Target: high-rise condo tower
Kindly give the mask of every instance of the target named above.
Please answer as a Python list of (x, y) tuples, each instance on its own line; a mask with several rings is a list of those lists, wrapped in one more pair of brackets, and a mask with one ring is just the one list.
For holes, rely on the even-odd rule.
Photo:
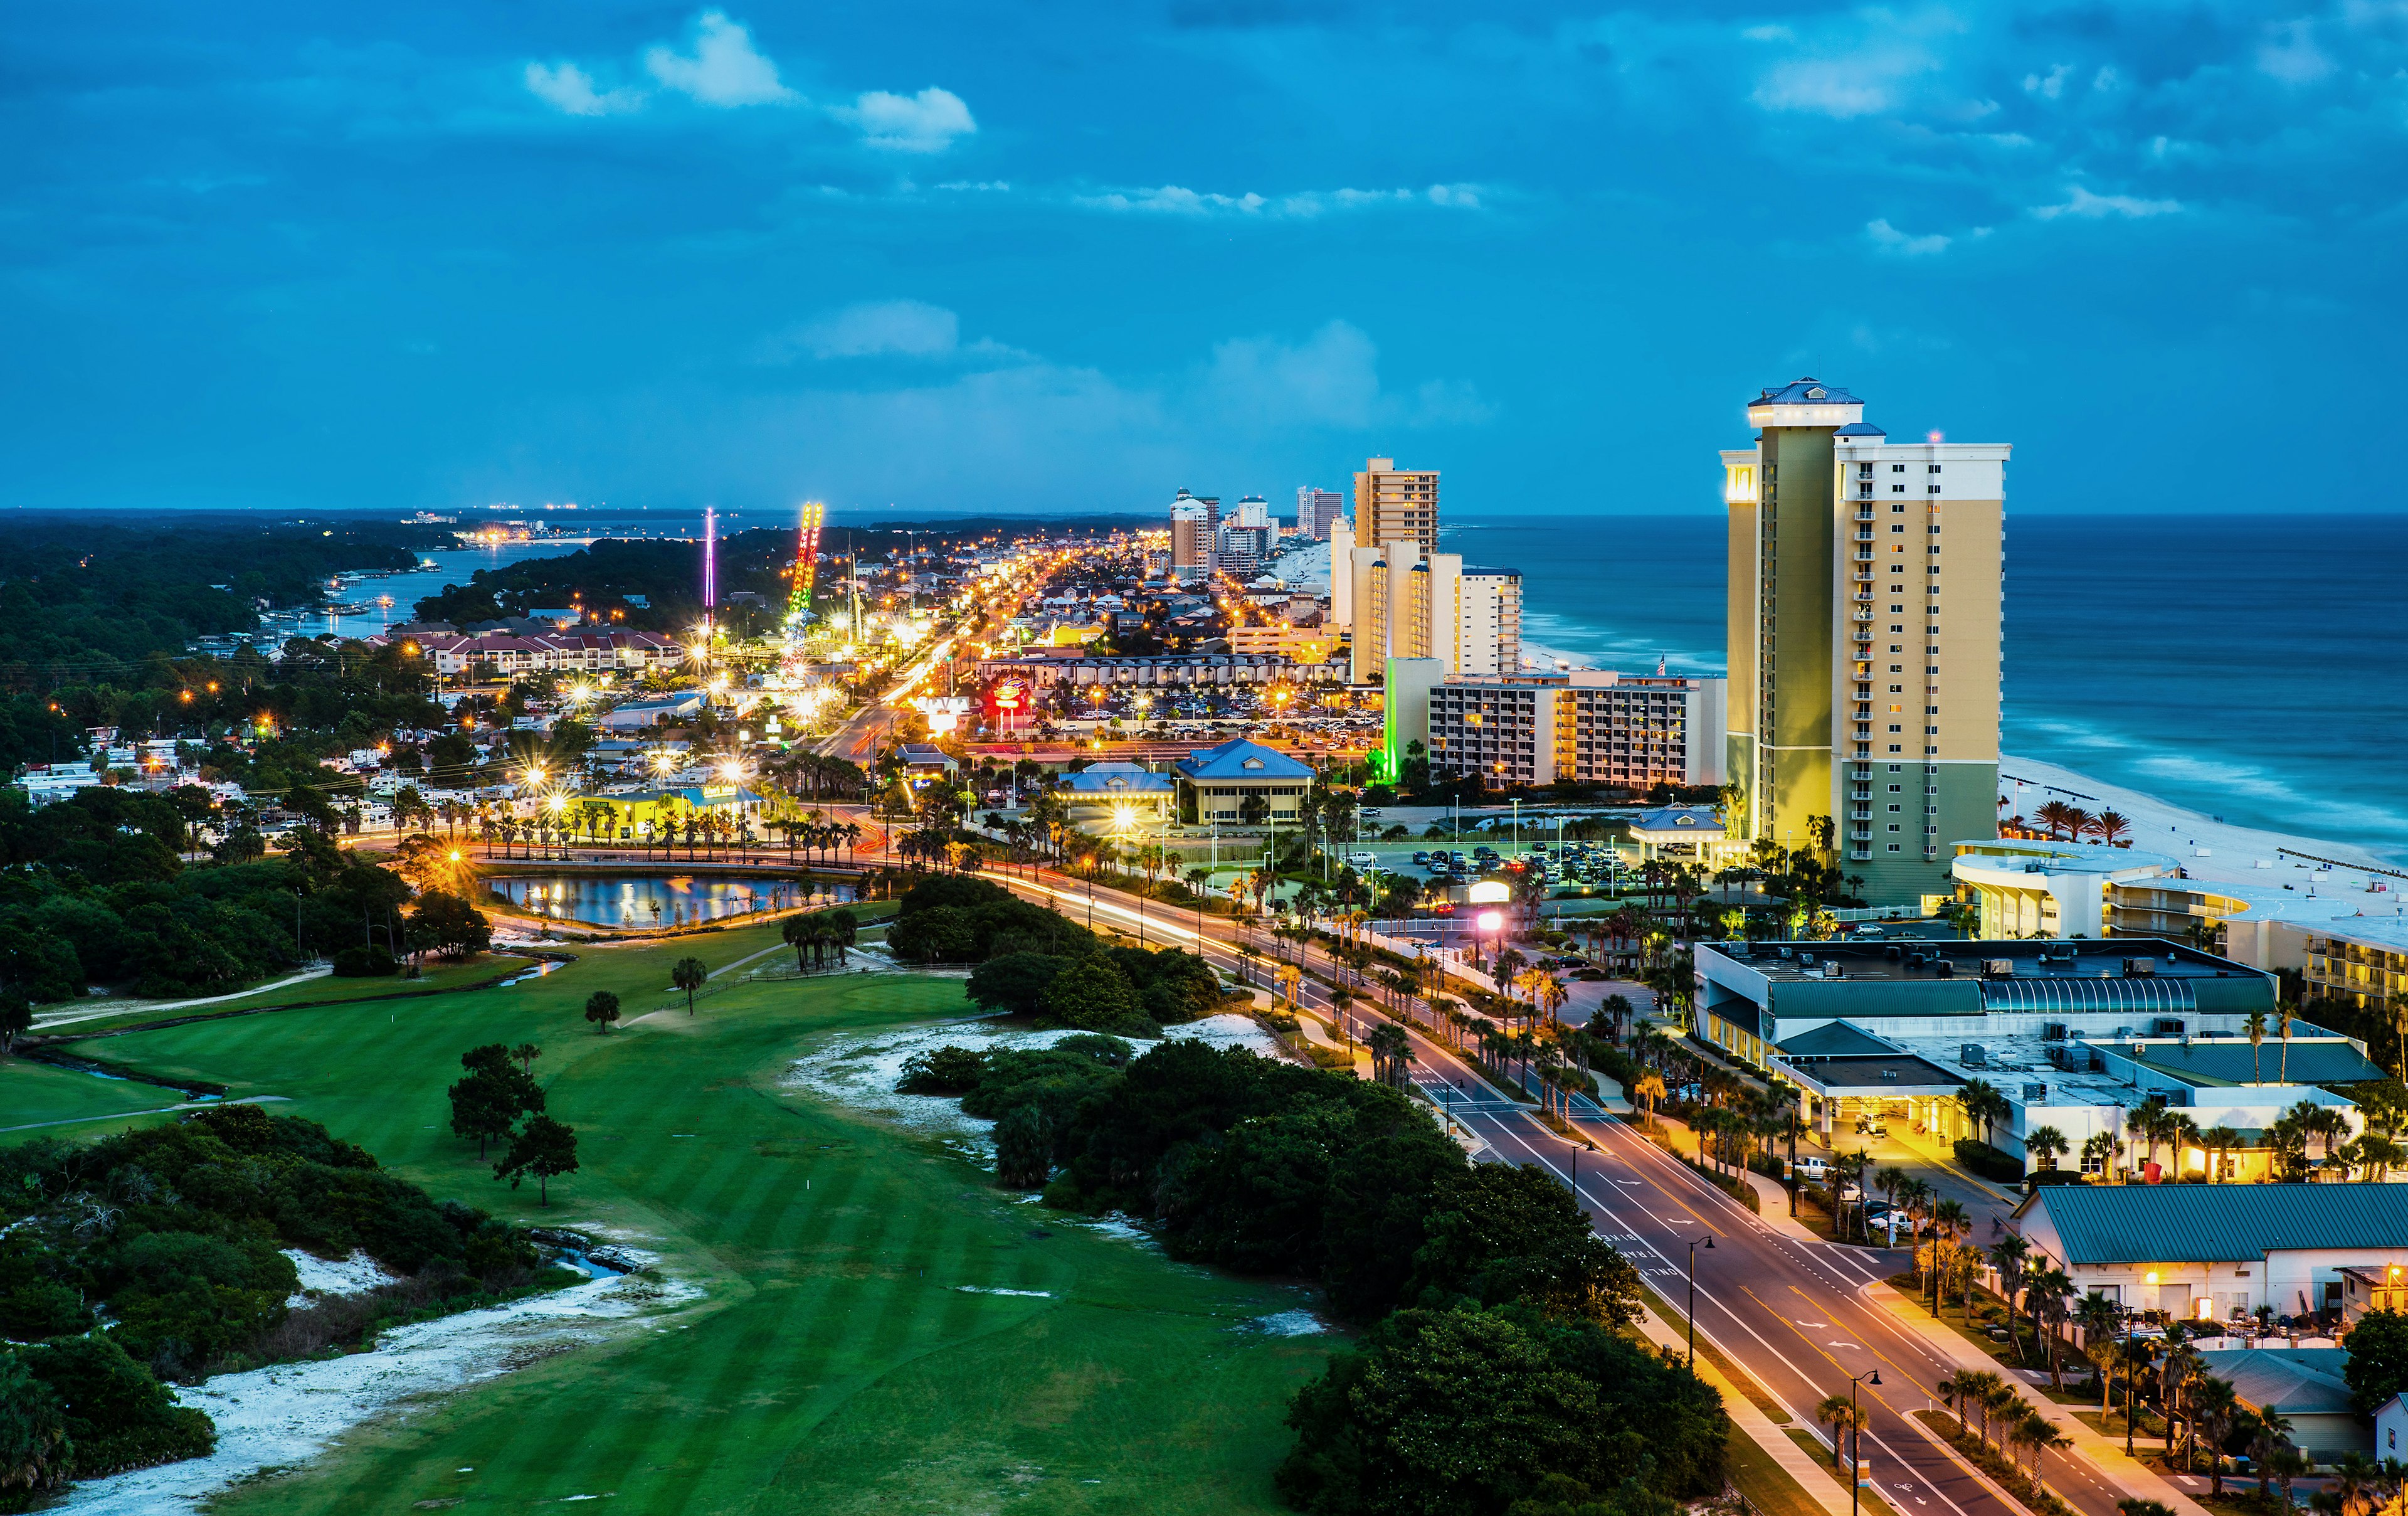
[(1426, 555), (1437, 551), (1439, 517), (1439, 471), (1398, 470), (1392, 458), (1369, 458), (1364, 470), (1354, 474), (1354, 535), (1358, 543), (1417, 542)]
[(1913, 905), (1950, 890), (1948, 844), (1995, 834), (2000, 678), (2003, 474), (2009, 445), (1946, 443), (1936, 431), (1923, 441), (1896, 442), (1863, 419), (1864, 404), (1840, 388), (1804, 378), (1749, 402), (1756, 446), (1722, 453), (1728, 519), (1728, 774), (1740, 792), (1734, 831), (1839, 864), (1870, 903)]

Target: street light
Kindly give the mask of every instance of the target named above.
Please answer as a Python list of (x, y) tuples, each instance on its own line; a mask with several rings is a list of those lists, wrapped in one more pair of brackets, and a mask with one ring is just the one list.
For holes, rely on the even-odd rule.
[(1713, 1237), (1710, 1234), (1700, 1239), (1693, 1239), (1688, 1244), (1687, 1281), (1688, 1294), (1688, 1366), (1694, 1374), (1695, 1346), (1695, 1316), (1696, 1305), (1695, 1283), (1695, 1254), (1700, 1244), (1708, 1250), (1713, 1250)]
[(1860, 1491), (1862, 1487), (1864, 1465), (1861, 1456), (1861, 1414), (1858, 1400), (1858, 1383), (1868, 1383), (1878, 1389), (1882, 1383), (1876, 1367), (1866, 1375), (1851, 1377), (1851, 1414), (1849, 1430), (1851, 1440), (1851, 1513), (1855, 1516), (1859, 1508)]

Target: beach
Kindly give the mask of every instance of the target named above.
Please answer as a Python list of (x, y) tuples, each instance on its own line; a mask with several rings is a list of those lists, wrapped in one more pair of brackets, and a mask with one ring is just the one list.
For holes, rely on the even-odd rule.
[[(2237, 826), (2129, 787), (2108, 784), (2058, 764), (2008, 755), (2000, 758), (2000, 796), (2008, 801), (2000, 818), (2020, 815), (2035, 825), (2037, 808), (2051, 799), (2069, 801), (2093, 814), (2113, 809), (2131, 821), (2128, 839), (2135, 849), (2171, 855), (2191, 878), (2273, 887), (2312, 884), (2328, 893), (2355, 892), (2370, 896), (2368, 914), (2394, 915), (2408, 877), (2382, 855), (2337, 840)], [(2341, 867), (2321, 868), (2315, 859), (2330, 860)]]

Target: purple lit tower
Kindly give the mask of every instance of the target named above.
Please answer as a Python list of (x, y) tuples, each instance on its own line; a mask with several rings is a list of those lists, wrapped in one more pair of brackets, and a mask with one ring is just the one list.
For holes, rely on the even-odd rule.
[(715, 509), (707, 507), (705, 514), (702, 570), (702, 599), (706, 625), (714, 624), (715, 617)]

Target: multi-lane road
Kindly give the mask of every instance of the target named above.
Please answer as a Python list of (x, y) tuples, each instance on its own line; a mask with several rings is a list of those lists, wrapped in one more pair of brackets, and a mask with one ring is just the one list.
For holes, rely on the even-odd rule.
[[(1879, 1281), (1912, 1265), (1906, 1253), (1830, 1244), (1788, 1234), (1759, 1218), (1627, 1126), (1592, 1108), (1573, 1123), (1586, 1144), (1557, 1136), (1440, 1041), (1415, 1034), (1413, 1078), (1499, 1162), (1538, 1164), (1572, 1188), (1601, 1234), (1631, 1259), (1678, 1322), (1687, 1305), (1691, 1243), (1696, 1243), (1696, 1330), (1701, 1345), (1710, 1344), (1785, 1409), (1792, 1425), (1813, 1428), (1815, 1408), (1859, 1378), (1868, 1479), (1887, 1505), (1911, 1516), (2023, 1516), (2023, 1509), (1911, 1418), (1940, 1404), (1936, 1384), (1956, 1367), (1885, 1306)], [(1240, 961), (1234, 925), (1043, 871), (988, 875), (1075, 917), (1093, 909), (1097, 923), (1201, 952), (1218, 967), (1237, 968)], [(2050, 1486), (2085, 1516), (2115, 1516), (2115, 1502), (2128, 1494), (2076, 1452), (2049, 1459)], [(1307, 976), (1302, 991), (1309, 1005), (1327, 1010), (1327, 988)], [(1316, 947), (1306, 966), (1327, 979), (1340, 970)]]

